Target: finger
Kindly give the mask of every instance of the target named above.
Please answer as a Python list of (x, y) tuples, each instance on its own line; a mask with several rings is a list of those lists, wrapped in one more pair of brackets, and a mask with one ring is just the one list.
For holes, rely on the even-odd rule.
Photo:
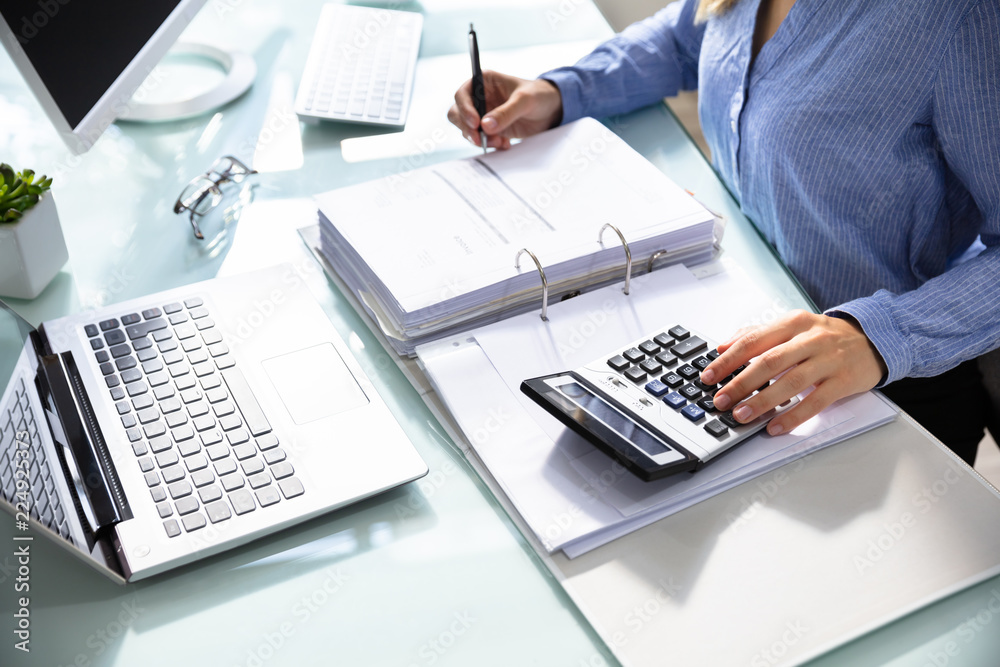
[(818, 385), (816, 389), (803, 399), (795, 406), (772, 419), (767, 428), (769, 434), (776, 435), (789, 432), (818, 414), (834, 402), (843, 397), (835, 382), (829, 381)]
[(742, 336), (756, 328), (751, 326), (742, 327), (735, 332), (727, 341), (719, 345), (717, 349), (721, 353), (725, 352), (726, 350)]
[(475, 107), (472, 97), (472, 93), (471, 80), (466, 80), (455, 93), (455, 106), (465, 125), (471, 130), (475, 130), (479, 128), (481, 118)]
[(490, 135), (498, 135), (505, 131), (518, 120), (530, 112), (533, 103), (531, 96), (525, 94), (518, 90), (513, 93), (506, 101), (487, 113), (482, 120), (482, 128)]
[[(714, 399), (715, 405), (721, 410), (726, 410), (748, 396), (753, 392), (763, 387), (773, 378), (790, 369), (797, 370), (800, 364), (812, 355), (811, 347), (801, 341), (790, 341), (768, 350), (719, 390)], [(711, 364), (701, 376), (707, 376)], [(796, 378), (804, 372), (799, 368)], [(708, 384), (714, 384), (704, 380)]]
[(747, 423), (764, 414), (814, 385), (818, 385), (829, 377), (820, 364), (810, 361), (792, 368), (779, 378), (768, 384), (766, 380), (763, 384), (758, 385), (759, 392), (739, 404), (733, 411), (734, 418), (741, 423)]
[(715, 360), (702, 372), (702, 381), (708, 384), (713, 384), (725, 377), (741, 366), (770, 349), (790, 340), (794, 335), (807, 329), (811, 325), (810, 314), (803, 311), (787, 315), (774, 323), (765, 327), (752, 328), (741, 335)]
[(458, 109), (457, 105), (452, 105), (447, 114), (448, 120), (460, 130), (467, 139), (469, 134), (473, 129), (468, 126), (464, 117), (463, 117)]

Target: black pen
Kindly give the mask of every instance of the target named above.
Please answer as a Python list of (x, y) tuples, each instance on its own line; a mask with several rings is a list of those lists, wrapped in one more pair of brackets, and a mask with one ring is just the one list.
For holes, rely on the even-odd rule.
[[(470, 23), (470, 28), (468, 37), (469, 41), (470, 56), (472, 64), (472, 77), (471, 81), (472, 89), (472, 97), (475, 108), (481, 119), (486, 113), (485, 87), (480, 63), (478, 46), (476, 34), (472, 23)], [(479, 132), (482, 148), (485, 154), (487, 151), (487, 136), (480, 124)]]

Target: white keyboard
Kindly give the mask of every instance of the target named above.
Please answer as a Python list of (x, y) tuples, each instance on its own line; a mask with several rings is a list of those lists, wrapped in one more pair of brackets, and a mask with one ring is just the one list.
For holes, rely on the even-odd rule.
[(296, 114), (304, 121), (332, 120), (397, 127), (404, 127), (408, 113), (424, 17), (417, 13), (339, 4), (325, 4), (322, 10), (300, 84), (295, 105)]

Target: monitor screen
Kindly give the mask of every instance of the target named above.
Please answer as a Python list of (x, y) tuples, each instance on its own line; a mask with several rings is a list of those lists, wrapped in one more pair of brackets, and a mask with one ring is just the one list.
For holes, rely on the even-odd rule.
[(132, 96), (206, 0), (0, 0), (0, 40), (60, 134), (71, 149), (78, 153), (89, 149), (110, 123), (129, 114)]
[(71, 127), (76, 127), (122, 73), (160, 26), (182, 0), (88, 0), (84, 2), (67, 2), (63, 0), (3, 0), (0, 11), (36, 71)]

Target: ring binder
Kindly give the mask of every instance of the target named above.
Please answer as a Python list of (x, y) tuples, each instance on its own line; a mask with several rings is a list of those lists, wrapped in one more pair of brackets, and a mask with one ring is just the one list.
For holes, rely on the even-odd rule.
[(609, 223), (605, 223), (602, 227), (599, 234), (599, 243), (603, 244), (603, 235), (606, 229), (610, 228), (617, 234), (625, 250), (626, 256), (626, 268), (624, 294), (629, 295), (632, 266), (632, 257), (630, 248), (621, 231), (613, 225)]
[(669, 253), (665, 250), (661, 249), (653, 253), (650, 257), (647, 264), (647, 273), (651, 273), (653, 270), (655, 260), (664, 255)]
[(517, 254), (515, 258), (515, 268), (520, 270), (520, 257), (523, 253), (527, 253), (531, 257), (535, 264), (541, 279), (542, 287), (542, 305), (541, 320), (548, 321), (547, 315), (548, 289), (547, 279), (541, 264), (535, 255), (526, 248), (522, 248)]

